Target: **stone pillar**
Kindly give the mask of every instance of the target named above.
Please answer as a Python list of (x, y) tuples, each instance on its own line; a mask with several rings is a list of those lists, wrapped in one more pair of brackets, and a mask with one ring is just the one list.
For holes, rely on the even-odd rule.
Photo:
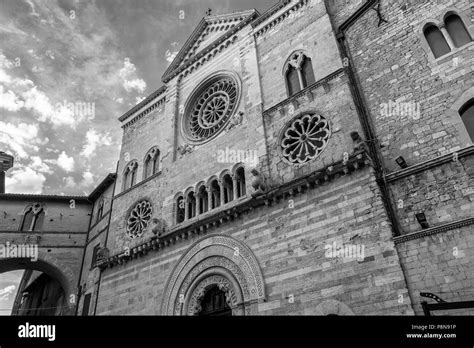
[(238, 197), (237, 193), (238, 191), (238, 187), (237, 176), (236, 174), (232, 174), (233, 190), (233, 198), (235, 201)]
[(185, 214), (184, 221), (188, 220), (188, 214), (189, 210), (188, 197), (186, 196), (184, 197), (183, 198), (184, 206), (185, 210)]
[(208, 193), (208, 211), (212, 209), (212, 190), (210, 186), (206, 186), (206, 190)]
[(199, 215), (200, 213), (200, 193), (196, 193), (195, 196), (195, 200), (196, 202), (195, 207), (196, 211), (195, 216)]
[(218, 183), (219, 183), (220, 191), (220, 200), (221, 206), (225, 204), (224, 195), (224, 182), (223, 180), (219, 180)]
[(440, 29), (448, 44), (452, 52), (455, 48), (456, 50), (456, 47), (453, 42), (452, 39), (446, 29), (444, 23), (440, 25), (439, 24), (439, 29)]

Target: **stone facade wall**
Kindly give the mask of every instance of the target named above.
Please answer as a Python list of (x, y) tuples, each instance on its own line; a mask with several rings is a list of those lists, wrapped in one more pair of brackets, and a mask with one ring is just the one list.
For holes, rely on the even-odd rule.
[(20, 227), (25, 209), (30, 205), (34, 203), (41, 203), (45, 212), (42, 231), (83, 232), (87, 233), (91, 210), (90, 204), (75, 201), (73, 206), (68, 198), (62, 202), (46, 201), (43, 202), (40, 195), (38, 201), (33, 199), (29, 200), (25, 200), (20, 198), (13, 200), (9, 199), (4, 201), (0, 199), (0, 207), (4, 213), (0, 219), (0, 231), (18, 231)]
[[(91, 300), (89, 307), (89, 315), (93, 314), (97, 297), (96, 296), (98, 290), (99, 284), (100, 271), (97, 267), (93, 267), (92, 261), (94, 254), (94, 248), (98, 245), (105, 247), (106, 243), (107, 232), (112, 204), (114, 186), (112, 183), (96, 200), (94, 203), (94, 211), (93, 218), (96, 222), (91, 224), (86, 245), (85, 246), (82, 264), (82, 271), (79, 285), (81, 289), (78, 305), (78, 315), (82, 314), (84, 299), (87, 294), (92, 293)], [(100, 220), (96, 221), (98, 205), (102, 199), (104, 202), (103, 215)]]
[[(291, 200), (283, 200), (273, 206), (257, 209), (235, 221), (223, 225), (210, 232), (228, 235), (246, 244), (256, 256), (265, 280), (267, 299), (258, 305), (257, 314), (271, 315), (298, 314), (317, 314), (317, 305), (329, 300), (339, 301), (347, 305), (354, 314), (412, 314), (408, 292), (392, 240), (390, 228), (371, 169), (369, 167), (295, 197)], [(192, 239), (172, 245), (162, 250), (104, 271), (97, 310), (97, 314), (130, 314), (147, 315), (160, 314), (162, 298), (165, 285), (179, 259), (196, 239)], [(364, 257), (359, 260), (355, 258), (327, 258), (325, 246), (334, 244), (340, 245), (359, 244), (364, 246)], [(289, 300), (291, 294), (294, 301)]]
[[(417, 163), (451, 152), (456, 151), (472, 143), (460, 123), (460, 116), (450, 108), (462, 97), (465, 103), (474, 96), (474, 91), (468, 95), (462, 96), (472, 88), (474, 79), (473, 68), (474, 41), (451, 52), (435, 60), (422, 33), (424, 25), (428, 22), (442, 23), (444, 15), (450, 11), (457, 11), (474, 37), (474, 23), (470, 21), (470, 5), (468, 0), (458, 1), (432, 1), (410, 2), (381, 0), (381, 13), (388, 22), (378, 26), (377, 12), (371, 9), (351, 27), (347, 30), (346, 37), (357, 75), (365, 96), (371, 117), (374, 121), (376, 133), (383, 147), (381, 151), (388, 171), (400, 169), (394, 161), (401, 154), (409, 165)], [(399, 111), (392, 105), (398, 101)]]
[[(302, 48), (312, 60), (312, 65), (316, 82), (342, 67), (333, 30), (323, 2), (310, 0), (306, 5), (294, 12), (267, 31), (257, 37), (258, 62), (259, 66), (264, 110), (282, 101), (288, 97), (284, 77), (284, 66), (291, 53)], [(263, 23), (255, 28), (255, 32), (262, 26), (278, 17), (278, 12)]]
[(436, 226), (463, 219), (473, 217), (474, 207), (474, 156), (462, 158), (457, 162), (451, 162), (396, 181), (390, 185), (390, 189), (393, 201), (397, 206), (396, 210), (402, 229), (403, 234), (419, 231), (420, 227), (415, 215), (423, 211), (430, 226)]
[[(423, 35), (423, 28), (428, 23), (441, 24), (445, 15), (454, 12), (460, 15), (472, 36), (474, 27), (470, 17), (470, 1), (426, 1), (416, 2), (394, 1), (381, 1), (381, 16), (387, 21), (378, 26), (379, 19), (375, 10), (369, 10), (346, 31), (346, 42), (358, 80), (381, 146), (380, 150), (387, 173), (399, 171), (401, 177), (395, 172), (389, 183), (389, 190), (403, 237), (398, 237), (397, 247), (416, 314), (422, 315), (421, 301), (434, 302), (420, 297), (419, 292), (431, 292), (450, 302), (472, 300), (473, 279), (472, 224), (465, 227), (442, 229), (446, 224), (473, 217), (474, 165), (472, 154), (458, 159), (455, 153), (451, 159), (430, 167), (427, 161), (443, 161), (441, 156), (464, 149), (472, 144), (459, 115), (458, 109), (474, 95), (473, 82), (473, 42), (452, 50), (449, 54), (435, 59)], [(439, 228), (438, 233), (426, 235), (414, 214), (424, 212), (429, 226)], [(404, 171), (394, 161), (401, 154), (409, 166), (417, 166), (422, 169), (411, 175), (401, 175)], [(467, 314), (469, 310), (456, 310), (433, 314)], [(344, 17), (341, 10), (333, 15), (334, 21), (340, 25), (338, 18)], [(408, 233), (410, 239), (404, 239)]]
[[(472, 225), (442, 233), (404, 242), (397, 246), (402, 263), (405, 269), (405, 274), (416, 315), (423, 315), (421, 301), (432, 303), (430, 299), (421, 297), (419, 292), (427, 292), (435, 294), (447, 302), (466, 301), (472, 301), (474, 285), (474, 236)], [(440, 312), (434, 312), (433, 315), (474, 315), (474, 308), (444, 311)]]

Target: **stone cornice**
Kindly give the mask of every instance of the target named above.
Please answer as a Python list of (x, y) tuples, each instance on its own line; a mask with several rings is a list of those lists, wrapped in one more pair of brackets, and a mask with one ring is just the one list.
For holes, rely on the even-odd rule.
[(188, 239), (195, 235), (205, 234), (210, 228), (222, 225), (237, 218), (241, 215), (263, 206), (270, 206), (282, 199), (298, 195), (305, 191), (312, 189), (342, 175), (345, 175), (371, 164), (371, 160), (365, 152), (361, 151), (350, 156), (347, 162), (338, 161), (322, 169), (303, 176), (273, 188), (266, 193), (255, 197), (251, 197), (231, 206), (227, 209), (220, 210), (201, 219), (194, 220), (189, 220), (189, 223), (177, 225), (162, 236), (156, 237), (152, 237), (138, 246), (131, 248), (129, 255), (123, 253), (114, 255), (97, 264), (102, 269), (116, 265), (125, 263), (140, 256), (146, 255), (149, 252), (163, 249), (180, 241)]
[[(290, 16), (290, 13), (297, 11), (307, 4), (311, 0), (301, 0), (297, 2), (297, 3), (290, 7), (285, 11), (262, 27), (254, 32), (256, 38), (262, 35), (273, 27), (278, 24), (285, 19)], [(266, 12), (251, 24), (254, 28), (261, 24), (267, 19), (291, 2), (292, 1), (285, 0), (280, 3), (276, 5), (275, 9), (271, 8), (268, 14)]]
[(129, 121), (123, 125), (122, 126), (123, 129), (127, 128), (138, 121), (139, 120), (143, 117), (147, 115), (151, 112), (157, 109), (161, 105), (165, 103), (166, 97), (162, 97), (162, 98), (158, 100), (147, 108), (145, 109), (134, 117)]
[(290, 97), (267, 109), (263, 111), (263, 116), (268, 116), (278, 110), (281, 112), (287, 104), (291, 104), (297, 102), (298, 99), (306, 96), (308, 98), (312, 100), (313, 96), (312, 91), (321, 86), (328, 85), (329, 81), (330, 81), (344, 74), (345, 74), (344, 68), (340, 68), (323, 78), (319, 80), (295, 94)]
[[(216, 53), (216, 47), (220, 47), (226, 41), (233, 36), (244, 27), (256, 18), (260, 14), (255, 10), (234, 14), (233, 16), (248, 16), (243, 18), (241, 22), (224, 33), (202, 50), (188, 59), (189, 60), (184, 60), (184, 58), (187, 53), (193, 46), (204, 28), (208, 23), (206, 19), (203, 19), (175, 58), (162, 77), (162, 80), (165, 84), (189, 67), (199, 62), (203, 57), (207, 57), (207, 53), (211, 53), (213, 57)], [(211, 20), (215, 20), (218, 17), (211, 17)], [(235, 42), (236, 37), (230, 41)], [(225, 18), (232, 18), (232, 14), (231, 17), (228, 16)], [(229, 46), (227, 43), (225, 47)]]
[(474, 145), (471, 145), (460, 150), (452, 153), (447, 154), (416, 164), (404, 169), (385, 175), (385, 178), (388, 183), (394, 182), (403, 178), (437, 167), (450, 162), (454, 162), (454, 154), (457, 153), (457, 158), (459, 159), (465, 157), (470, 156), (474, 154)]
[(417, 239), (435, 234), (449, 231), (455, 229), (460, 228), (474, 224), (474, 218), (466, 218), (438, 226), (433, 227), (399, 236), (391, 238), (395, 244), (400, 244), (412, 240)]
[(121, 122), (125, 121), (126, 119), (144, 107), (154, 99), (160, 96), (165, 92), (167, 88), (166, 86), (162, 86), (139, 103), (120, 117), (117, 119)]

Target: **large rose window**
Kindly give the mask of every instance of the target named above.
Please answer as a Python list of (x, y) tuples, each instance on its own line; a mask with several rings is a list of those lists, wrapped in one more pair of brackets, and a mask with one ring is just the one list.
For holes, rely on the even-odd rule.
[(220, 74), (210, 79), (205, 83), (192, 95), (186, 108), (182, 123), (183, 134), (191, 143), (201, 143), (209, 140), (218, 135), (225, 127), (235, 112), (238, 105), (239, 97), (239, 86), (237, 78), (230, 75), (226, 75)]
[(281, 140), (281, 147), (284, 158), (294, 164), (300, 164), (308, 162), (315, 159), (324, 149), (330, 136), (330, 129), (328, 121), (322, 116), (315, 114), (304, 114), (294, 119), (283, 132)]
[(127, 234), (132, 238), (136, 238), (141, 236), (148, 226), (151, 220), (152, 216), (152, 207), (149, 202), (144, 200), (138, 203), (131, 211), (127, 220), (127, 228), (126, 226)]

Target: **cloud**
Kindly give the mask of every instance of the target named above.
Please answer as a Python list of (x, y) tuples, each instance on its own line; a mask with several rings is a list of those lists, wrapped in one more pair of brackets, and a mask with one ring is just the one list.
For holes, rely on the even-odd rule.
[(127, 92), (131, 92), (131, 91), (135, 90), (140, 93), (144, 92), (146, 88), (146, 82), (142, 79), (136, 77), (136, 68), (134, 64), (130, 62), (129, 58), (124, 58), (124, 66), (119, 70), (119, 75), (122, 79), (123, 83), (122, 85)]
[(83, 173), (83, 177), (80, 185), (84, 187), (88, 187), (94, 185), (95, 183), (95, 176), (89, 171), (87, 171)]
[(171, 64), (179, 52), (178, 50), (174, 51), (167, 50), (165, 53), (165, 57), (167, 62), (168, 62), (168, 65)]
[(29, 167), (38, 172), (48, 174), (52, 174), (53, 172), (49, 166), (45, 163), (44, 163), (40, 157), (36, 156), (32, 156), (31, 159), (32, 161)]
[(44, 183), (46, 179), (44, 175), (33, 170), (33, 169), (26, 167), (20, 167), (18, 168), (13, 168), (9, 176), (6, 177), (6, 191), (10, 193), (19, 193), (38, 194), (42, 193)]
[(9, 296), (15, 292), (16, 286), (14, 285), (9, 285), (2, 289), (0, 289), (0, 300), (8, 300)]
[(23, 106), (24, 108), (24, 102), (18, 98), (18, 97), (12, 90), (4, 91), (4, 87), (0, 85), (0, 108), (3, 108), (9, 111), (15, 112), (19, 111)]
[(105, 146), (111, 145), (112, 141), (109, 133), (104, 135), (100, 134), (94, 129), (89, 129), (86, 134), (86, 143), (83, 148), (80, 154), (85, 157), (90, 158), (95, 152), (98, 145)]
[(38, 135), (38, 127), (33, 124), (20, 123), (17, 125), (0, 121), (0, 143), (8, 150), (12, 151), (15, 156), (19, 158), (27, 158), (30, 151), (38, 151), (38, 147), (34, 144), (40, 143), (37, 139)]
[(73, 157), (68, 157), (64, 150), (60, 155), (59, 154), (57, 161), (56, 159), (56, 164), (61, 168), (67, 172), (72, 172), (74, 169), (75, 162)]

